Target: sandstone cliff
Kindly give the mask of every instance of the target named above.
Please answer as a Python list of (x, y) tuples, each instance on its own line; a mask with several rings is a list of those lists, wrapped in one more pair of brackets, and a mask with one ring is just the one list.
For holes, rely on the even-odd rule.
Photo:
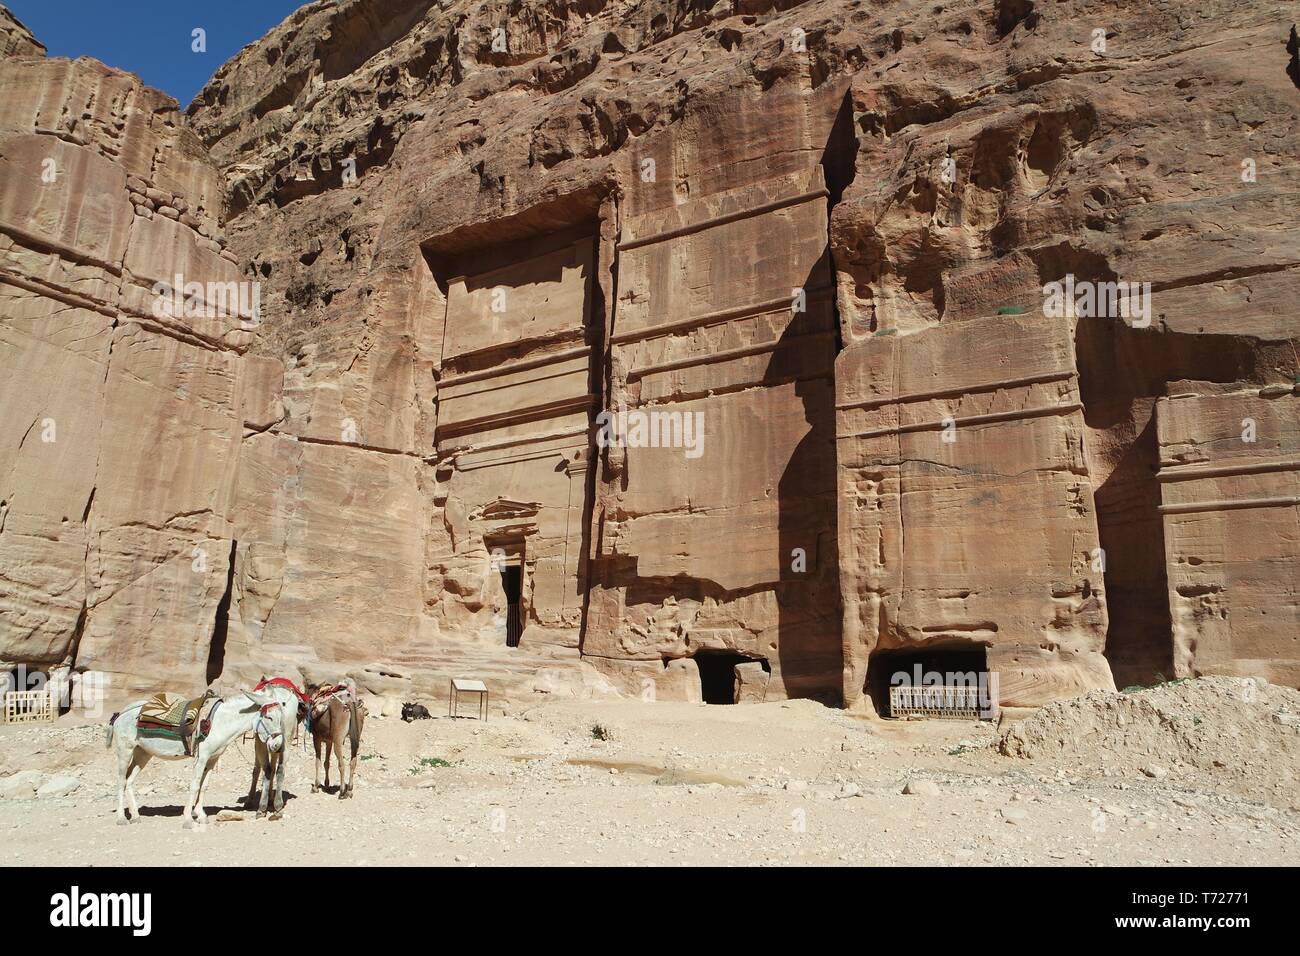
[[(5, 107), (7, 138), (78, 152), (105, 182), (58, 193), (5, 188), (3, 234), (14, 247), (5, 331), (50, 357), (5, 357), (14, 379), (0, 549), (21, 547), (0, 656), (12, 661), (66, 658), (138, 677), (262, 667), (359, 668), (372, 687), (435, 688), (449, 671), (482, 672), (507, 691), (606, 689), (673, 697), (793, 695), (864, 704), (896, 666), (997, 670), (1006, 705), (1176, 674), (1229, 671), (1300, 684), (1295, 318), (1300, 250), (1293, 228), (1300, 72), (1284, 4), (1059, 2), (915, 3), (624, 0), (538, 3), (356, 0), (308, 4), (220, 69), (181, 121), (160, 111), (132, 124), (122, 96), (95, 97), (89, 110), (124, 109), (99, 123), (48, 72), (119, 77), (97, 66), (19, 57), (2, 63), (32, 104)], [(261, 316), (253, 335), (146, 322), (131, 292), (191, 261), (190, 238), (236, 254), (241, 280), (261, 283)], [(592, 433), (602, 410), (672, 413), (704, 425), (698, 458), (678, 448), (599, 448)], [(1044, 309), (1045, 284), (1149, 282), (1149, 318)], [(23, 435), (61, 402), (87, 436), (52, 464)], [(213, 543), (212, 580), (154, 585), (199, 542)], [(98, 306), (79, 335), (65, 332), (70, 291)], [(212, 165), (225, 176), (225, 239), (213, 224)], [(130, 160), (145, 152), (192, 163), (185, 175)], [(144, 353), (120, 388), (111, 392), (115, 365)]]
[(236, 281), (240, 274), (218, 226), (224, 192), (220, 174), (169, 98), (142, 86), (136, 78), (89, 60), (46, 60), (37, 45), (8, 43), (0, 67), (0, 319), (0, 406), (0, 569), (0, 659), (42, 670), (61, 663), (114, 674), (118, 693), (163, 682), (200, 686), (221, 670), (213, 644), (229, 575), (231, 506), (249, 384), (240, 356), (252, 339), (241, 315), (227, 310), (194, 319), (155, 308), (154, 286), (182, 273), (197, 283)]
[(33, 36), (28, 28), (15, 18), (7, 8), (0, 7), (0, 56), (44, 56), (47, 49)]

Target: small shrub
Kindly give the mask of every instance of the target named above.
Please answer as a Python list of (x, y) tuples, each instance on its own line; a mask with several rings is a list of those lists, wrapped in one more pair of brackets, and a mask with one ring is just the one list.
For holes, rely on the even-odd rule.
[(411, 775), (417, 775), (427, 768), (448, 768), (454, 765), (448, 761), (438, 757), (423, 757), (418, 759), (418, 763), (408, 770)]

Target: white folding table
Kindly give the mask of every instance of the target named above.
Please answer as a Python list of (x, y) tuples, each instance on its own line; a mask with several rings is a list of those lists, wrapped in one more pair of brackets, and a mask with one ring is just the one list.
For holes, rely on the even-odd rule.
[(450, 681), (449, 706), (448, 717), (458, 717), (458, 700), (461, 693), (473, 693), (478, 695), (479, 710), (478, 719), (487, 720), (488, 699), (489, 692), (487, 686), (480, 680), (455, 678)]

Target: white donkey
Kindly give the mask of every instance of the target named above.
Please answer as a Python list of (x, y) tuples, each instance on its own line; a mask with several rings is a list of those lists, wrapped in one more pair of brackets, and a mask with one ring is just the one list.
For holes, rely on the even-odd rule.
[[(204, 826), (207, 818), (201, 803), (201, 793), (208, 774), (229, 744), (246, 733), (279, 725), (281, 718), (275, 711), (283, 711), (288, 704), (289, 691), (269, 689), (261, 693), (245, 692), (220, 699), (210, 716), (210, 727), (206, 737), (195, 745), (193, 755), (195, 762), (190, 791), (183, 816), (185, 826), (189, 826), (192, 818), (197, 825)], [(119, 825), (140, 820), (134, 784), (140, 770), (154, 757), (170, 760), (187, 759), (182, 741), (138, 737), (137, 726), (140, 711), (147, 701), (136, 701), (122, 711), (109, 724), (105, 741), (109, 747), (115, 744), (119, 776), (117, 821)], [(125, 802), (129, 798), (131, 818), (126, 815)], [(279, 746), (283, 746), (284, 737), (281, 733)], [(296, 715), (296, 699), (291, 706)]]
[[(283, 786), (287, 753), (298, 723), (306, 716), (309, 700), (286, 678), (263, 678), (254, 690), (274, 693), (282, 706), (258, 725), (255, 743), (255, 756), (249, 793), (245, 800), (246, 808), (257, 802), (256, 816), (260, 818), (266, 815), (269, 807), (272, 819), (279, 819), (284, 807)], [(259, 775), (264, 783), (259, 791)]]

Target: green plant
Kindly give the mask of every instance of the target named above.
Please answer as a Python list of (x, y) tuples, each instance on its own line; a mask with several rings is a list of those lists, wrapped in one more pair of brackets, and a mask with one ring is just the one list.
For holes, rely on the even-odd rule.
[(427, 768), (448, 768), (453, 766), (451, 762), (438, 757), (421, 757), (415, 765), (410, 768), (409, 773), (415, 776)]
[(601, 741), (607, 741), (611, 739), (612, 735), (609, 729), (600, 723), (592, 724), (591, 731), (591, 735), (593, 739)]

